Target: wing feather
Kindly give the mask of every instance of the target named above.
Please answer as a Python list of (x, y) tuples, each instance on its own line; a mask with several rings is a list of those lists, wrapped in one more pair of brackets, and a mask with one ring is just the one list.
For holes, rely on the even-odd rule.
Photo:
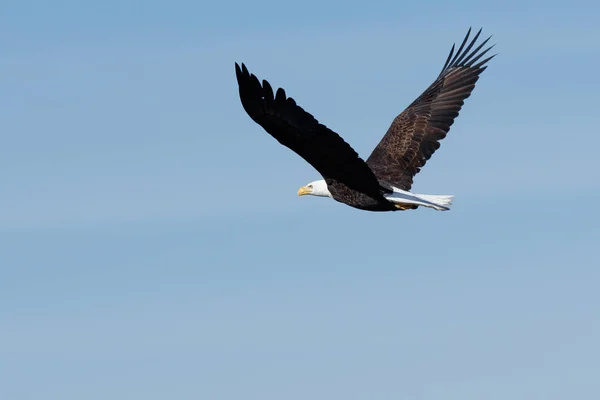
[(294, 99), (286, 96), (284, 89), (279, 88), (274, 95), (271, 85), (264, 79), (261, 84), (256, 76), (250, 73), (244, 64), (240, 67), (236, 62), (235, 66), (241, 102), (244, 109), (250, 117), (281, 144), (295, 152), (311, 165), (325, 178), (334, 179), (357, 191), (375, 196), (380, 195), (380, 188), (377, 178), (365, 162), (339, 135), (319, 122), (309, 113), (296, 104)]
[(455, 54), (455, 45), (453, 45), (442, 70), (435, 81), (412, 103), (400, 114), (396, 117), (380, 142), (367, 159), (367, 163), (379, 179), (404, 190), (410, 190), (414, 177), (421, 169), (432, 155), (440, 146), (440, 141), (445, 138), (466, 100), (471, 94), (482, 72), (488, 67), (484, 65), (496, 55), (490, 56), (480, 61), (494, 46), (481, 50), (489, 42), (491, 36), (473, 49), (481, 33), (481, 28), (469, 43), (470, 28)]

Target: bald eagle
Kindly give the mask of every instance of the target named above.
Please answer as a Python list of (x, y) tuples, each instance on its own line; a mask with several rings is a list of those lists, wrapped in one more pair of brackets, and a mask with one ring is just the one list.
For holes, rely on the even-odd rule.
[(365, 162), (339, 135), (319, 122), (301, 107), (280, 88), (274, 93), (270, 84), (265, 79), (261, 83), (255, 75), (250, 73), (244, 64), (235, 66), (240, 98), (243, 108), (250, 117), (281, 144), (295, 152), (316, 169), (324, 179), (312, 182), (300, 188), (297, 194), (329, 197), (354, 208), (370, 211), (393, 211), (415, 209), (421, 206), (447, 211), (452, 202), (453, 195), (423, 195), (410, 192), (414, 177), (439, 147), (462, 107), (466, 98), (470, 96), (481, 73), (487, 68), (486, 63), (497, 54), (481, 59), (493, 46), (483, 49), (491, 36), (472, 50), (481, 33), (481, 28), (467, 45), (471, 32), (470, 28), (457, 52), (453, 46), (437, 79), (412, 103), (394, 119), (386, 133)]

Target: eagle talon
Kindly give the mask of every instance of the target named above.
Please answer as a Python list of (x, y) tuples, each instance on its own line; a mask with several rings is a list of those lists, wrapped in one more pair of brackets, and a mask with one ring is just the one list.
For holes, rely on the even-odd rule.
[(395, 208), (401, 210), (417, 209), (419, 207), (418, 205), (408, 204), (394, 204)]

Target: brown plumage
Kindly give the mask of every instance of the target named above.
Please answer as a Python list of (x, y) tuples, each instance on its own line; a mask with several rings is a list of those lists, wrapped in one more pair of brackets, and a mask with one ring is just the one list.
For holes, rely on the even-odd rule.
[(255, 74), (250, 74), (245, 65), (235, 65), (241, 103), (249, 116), (280, 143), (294, 151), (310, 164), (323, 176), (331, 196), (336, 200), (356, 208), (373, 211), (392, 211), (417, 208), (392, 202), (384, 197), (393, 192), (393, 187), (407, 191), (411, 188), (414, 177), (439, 146), (439, 141), (445, 137), (466, 99), (471, 93), (480, 75), (486, 68), (485, 64), (494, 56), (479, 61), (493, 46), (480, 51), (490, 38), (471, 51), (480, 34), (481, 29), (465, 48), (471, 31), (470, 29), (455, 56), (453, 47), (440, 74), (434, 83), (405, 110), (395, 118), (387, 132), (366, 162), (336, 133), (319, 122), (301, 107), (280, 88), (274, 93), (270, 84), (264, 79), (261, 84)]
[(472, 29), (470, 29), (453, 59), (454, 45), (451, 50), (443, 69), (434, 83), (400, 114), (395, 118), (387, 132), (368, 158), (367, 163), (379, 179), (403, 190), (410, 190), (415, 176), (440, 146), (439, 141), (445, 138), (450, 128), (462, 107), (465, 99), (470, 96), (481, 73), (487, 68), (486, 63), (496, 55), (480, 60), (493, 46), (479, 53), (478, 52), (491, 38), (484, 40), (476, 49), (469, 53), (481, 33), (481, 28), (465, 50), (463, 50)]

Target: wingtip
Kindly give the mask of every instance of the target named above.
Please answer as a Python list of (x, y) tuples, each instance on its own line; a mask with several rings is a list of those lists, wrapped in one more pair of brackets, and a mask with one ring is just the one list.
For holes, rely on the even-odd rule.
[(235, 66), (236, 74), (239, 78), (244, 77), (248, 78), (252, 78), (253, 74), (250, 74), (246, 66), (243, 62), (241, 63), (235, 62)]
[[(477, 48), (472, 51), (471, 50), (478, 40), (483, 29), (483, 27), (480, 28), (471, 40), (469, 40), (472, 31), (472, 27), (469, 27), (464, 39), (454, 55), (451, 54), (455, 51), (456, 44), (454, 43), (448, 58), (442, 69), (440, 76), (444, 74), (448, 70), (456, 66), (463, 65), (463, 66), (479, 68), (493, 57), (486, 58), (484, 61), (479, 63), (474, 66), (473, 65), (489, 51), (495, 44), (482, 50), (486, 43), (491, 39), (493, 35), (491, 35), (478, 45)], [(469, 44), (465, 47), (467, 43)]]
[(242, 62), (241, 67), (236, 61), (235, 66), (235, 70), (236, 76), (238, 83), (245, 79), (245, 75), (247, 75), (248, 74), (244, 72), (245, 68), (244, 69), (244, 65)]

